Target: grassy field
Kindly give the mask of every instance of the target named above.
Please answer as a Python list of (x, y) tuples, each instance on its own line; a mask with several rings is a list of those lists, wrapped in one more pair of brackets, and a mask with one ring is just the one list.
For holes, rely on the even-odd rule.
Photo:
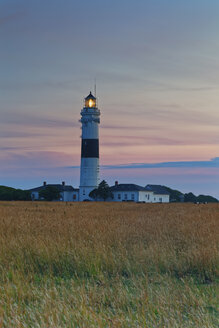
[(153, 327), (188, 328), (193, 327), (206, 328), (219, 327), (219, 204), (198, 205), (186, 204), (82, 203), (0, 202), (0, 328), (41, 328), (78, 327), (82, 328), (97, 327), (141, 327)]

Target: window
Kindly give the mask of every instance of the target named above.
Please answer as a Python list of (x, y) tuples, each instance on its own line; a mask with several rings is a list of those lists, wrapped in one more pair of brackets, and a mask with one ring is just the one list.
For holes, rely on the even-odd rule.
[(73, 195), (73, 200), (76, 200), (76, 194)]
[(118, 194), (118, 199), (121, 199), (121, 194)]
[(132, 194), (131, 193), (131, 198), (133, 201), (135, 197), (134, 196), (136, 195)]
[(124, 198), (126, 201), (128, 197), (127, 198), (127, 194), (126, 195), (125, 193)]

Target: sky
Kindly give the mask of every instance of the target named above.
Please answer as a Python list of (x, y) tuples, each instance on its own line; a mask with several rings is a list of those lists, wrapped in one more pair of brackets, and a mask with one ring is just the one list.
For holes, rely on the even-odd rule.
[(95, 0), (91, 1), (57, 0), (0, 0), (0, 184), (14, 187), (29, 188), (41, 185), (44, 180), (50, 183), (59, 183), (63, 180), (77, 188), (79, 184), (80, 150), (80, 111), (83, 106), (83, 100), (94, 88), (95, 78), (97, 86), (98, 105), (101, 112), (100, 137), (100, 179), (105, 179), (111, 185), (116, 180), (122, 183), (153, 184), (161, 184), (186, 192), (192, 191), (196, 194), (210, 194), (219, 198), (219, 37), (219, 0)]

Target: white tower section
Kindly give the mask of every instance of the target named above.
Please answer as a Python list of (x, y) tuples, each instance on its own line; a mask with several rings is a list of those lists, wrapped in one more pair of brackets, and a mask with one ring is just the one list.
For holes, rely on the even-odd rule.
[(82, 124), (81, 157), (80, 178), (79, 196), (79, 200), (82, 201), (88, 199), (90, 200), (89, 194), (93, 189), (97, 188), (99, 181), (99, 134), (100, 112), (96, 105), (96, 98), (90, 93), (85, 99), (85, 103), (84, 107), (81, 111), (81, 117), (80, 121)]

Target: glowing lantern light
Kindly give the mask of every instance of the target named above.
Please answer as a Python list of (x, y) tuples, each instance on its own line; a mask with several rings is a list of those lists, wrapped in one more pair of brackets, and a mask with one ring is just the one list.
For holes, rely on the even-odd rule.
[(92, 95), (91, 91), (90, 93), (85, 99), (85, 107), (92, 108), (96, 108), (96, 98)]
[(94, 106), (94, 102), (91, 98), (89, 101), (89, 106), (90, 108)]

